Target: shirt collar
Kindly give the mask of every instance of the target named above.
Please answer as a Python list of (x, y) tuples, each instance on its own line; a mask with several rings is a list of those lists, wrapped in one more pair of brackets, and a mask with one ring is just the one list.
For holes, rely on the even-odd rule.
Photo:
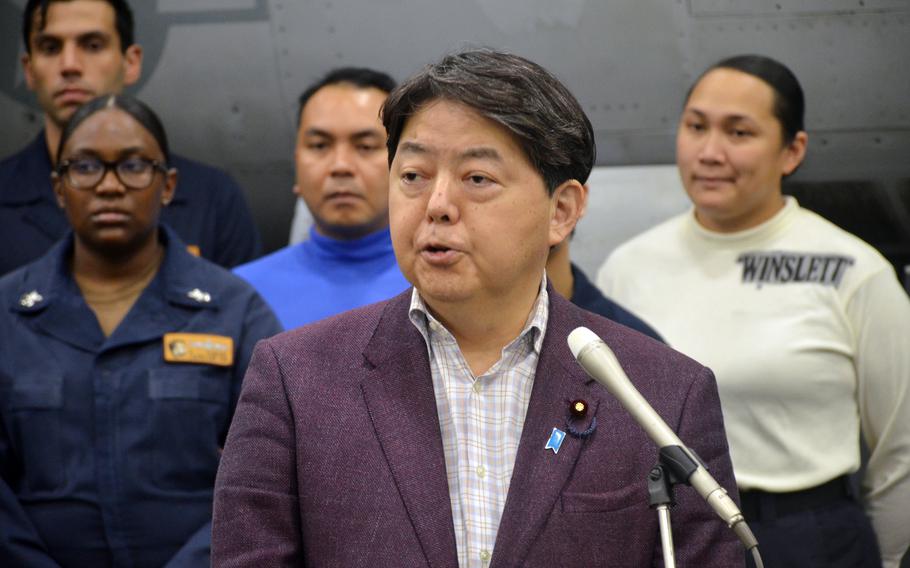
[[(72, 276), (69, 260), (74, 246), (74, 236), (71, 230), (42, 257), (22, 269), (25, 273), (13, 306), (14, 311), (25, 312), (39, 312), (55, 300), (79, 293)], [(170, 302), (192, 308), (217, 308), (219, 304), (217, 294), (212, 294), (205, 282), (198, 281), (199, 270), (194, 270), (195, 258), (187, 252), (186, 246), (170, 228), (162, 224), (159, 228), (159, 238), (165, 248), (164, 258), (157, 274), (148, 286), (160, 288)]]
[[(542, 277), (538, 295), (524, 326), (516, 339), (509, 343), (510, 346), (521, 340), (530, 341), (535, 353), (540, 354), (549, 316), (549, 300), (546, 286), (547, 280), (545, 272)], [(409, 319), (421, 334), (429, 347), (434, 333), (433, 328), (443, 331), (446, 337), (454, 339), (450, 331), (430, 313), (418, 290), (414, 287), (411, 294), (411, 301), (409, 309)]]
[(220, 306), (219, 290), (213, 290), (214, 281), (206, 277), (209, 271), (198, 270), (198, 258), (189, 253), (186, 245), (171, 228), (164, 224), (159, 224), (159, 231), (160, 238), (165, 246), (166, 252), (159, 272), (160, 284), (168, 300), (172, 303), (190, 308), (203, 309), (216, 309)]
[(784, 195), (784, 206), (770, 218), (755, 226), (740, 231), (724, 233), (707, 229), (697, 221), (694, 207), (690, 209), (686, 221), (696, 238), (709, 242), (732, 244), (748, 244), (754, 241), (759, 241), (783, 230), (789, 225), (799, 208), (797, 200), (792, 196)]

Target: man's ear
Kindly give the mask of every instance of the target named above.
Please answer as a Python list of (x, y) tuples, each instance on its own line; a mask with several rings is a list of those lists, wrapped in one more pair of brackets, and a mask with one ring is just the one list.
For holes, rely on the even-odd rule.
[(137, 82), (141, 76), (143, 53), (141, 46), (137, 44), (133, 44), (126, 48), (124, 55), (124, 86), (130, 86)]
[(564, 182), (554, 190), (551, 200), (550, 226), (549, 243), (551, 247), (567, 239), (586, 210), (588, 193), (588, 187), (573, 179)]
[(590, 186), (586, 183), (582, 185), (584, 191), (584, 195), (583, 204), (579, 216), (578, 221), (586, 214)]
[(32, 72), (31, 65), (31, 59), (29, 53), (21, 54), (20, 61), (22, 66), (26, 84), (29, 90), (34, 90), (34, 86), (35, 80)]

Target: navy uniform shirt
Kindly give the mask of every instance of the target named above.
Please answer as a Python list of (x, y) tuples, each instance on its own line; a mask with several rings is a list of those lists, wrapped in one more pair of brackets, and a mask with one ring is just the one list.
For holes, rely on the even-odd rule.
[(0, 279), (0, 567), (125, 567), (208, 566), (213, 485), (223, 444), (254, 343), (282, 329), (270, 309), (248, 284), (220, 267), (190, 255), (171, 231), (164, 229), (165, 256), (160, 270), (110, 337), (105, 338), (93, 312), (87, 306), (68, 268), (74, 239), (70, 234), (39, 260)]
[(626, 326), (651, 337), (659, 341), (664, 342), (660, 335), (651, 327), (639, 318), (613, 301), (604, 296), (589, 280), (586, 276), (576, 265), (572, 264), (571, 268), (574, 281), (571, 302), (584, 309)]
[[(172, 154), (169, 165), (178, 169), (178, 184), (173, 201), (162, 210), (161, 221), (172, 227), (182, 240), (199, 252), (201, 256), (227, 268), (251, 261), (260, 255), (261, 247), (259, 236), (241, 190), (234, 180), (225, 172)], [(0, 161), (0, 244), (0, 276), (41, 257), (70, 228), (64, 213), (57, 204), (50, 179), (52, 168), (46, 144), (44, 130), (20, 152)]]

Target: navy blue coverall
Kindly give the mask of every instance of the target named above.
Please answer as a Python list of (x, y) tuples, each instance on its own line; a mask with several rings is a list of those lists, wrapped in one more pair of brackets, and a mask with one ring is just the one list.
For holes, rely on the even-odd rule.
[[(106, 338), (67, 268), (74, 244), (71, 233), (39, 260), (0, 279), (0, 566), (37, 568), (50, 566), (97, 567), (208, 566), (213, 485), (222, 447), (254, 343), (282, 329), (271, 311), (247, 283), (208, 261), (191, 256), (173, 232), (163, 227), (160, 233), (167, 251), (159, 271), (117, 328)], [(164, 361), (164, 333), (191, 333), (233, 344), (233, 365)], [(203, 352), (213, 346), (203, 341)]]

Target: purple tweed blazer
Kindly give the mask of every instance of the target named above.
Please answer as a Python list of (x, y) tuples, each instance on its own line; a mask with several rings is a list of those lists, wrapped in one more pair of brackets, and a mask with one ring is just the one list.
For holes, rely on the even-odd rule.
[[(412, 567), (457, 567), (457, 555), (440, 431), (426, 344), (408, 318), (410, 290), (394, 298), (275, 336), (256, 347), (224, 450), (215, 489), (212, 549), (213, 566)], [(657, 449), (614, 398), (578, 367), (566, 343), (567, 334), (580, 324), (589, 327), (610, 345), (633, 382), (679, 436), (701, 456), (719, 482), (737, 497), (714, 377), (708, 369), (643, 335), (573, 306), (551, 290), (549, 320), (491, 567), (643, 567), (662, 564), (656, 513), (648, 507), (646, 475), (657, 459)], [(742, 567), (744, 553), (732, 534), (691, 488), (680, 486), (672, 513), (678, 567)], [(554, 427), (565, 428), (570, 400), (588, 400), (589, 414), (575, 425), (580, 432), (597, 416), (596, 431), (584, 440), (567, 435), (558, 454), (543, 449)]]

